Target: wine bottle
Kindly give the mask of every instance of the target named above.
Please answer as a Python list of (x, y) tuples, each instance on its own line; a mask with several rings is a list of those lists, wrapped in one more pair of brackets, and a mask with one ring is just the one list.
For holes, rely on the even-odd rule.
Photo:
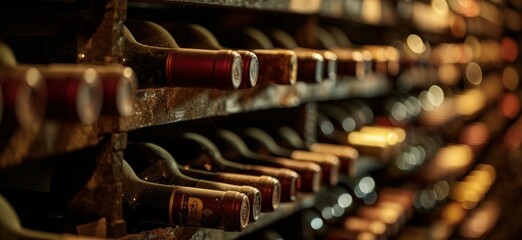
[(196, 179), (184, 175), (179, 171), (177, 162), (166, 150), (157, 145), (150, 143), (129, 143), (124, 154), (124, 158), (131, 166), (140, 178), (150, 182), (173, 185), (225, 191), (236, 191), (244, 194), (249, 198), (250, 206), (250, 222), (254, 222), (258, 220), (261, 206), (261, 195), (258, 189), (250, 186), (241, 186), (235, 185)]
[[(191, 25), (187, 25), (187, 29), (180, 27), (182, 28), (167, 29), (155, 23), (147, 21), (127, 21), (126, 25), (130, 30), (134, 32), (134, 29), (142, 33), (138, 40), (144, 44), (153, 46), (169, 48), (177, 48), (181, 47), (190, 48), (216, 50), (221, 50), (225, 49), (217, 44), (209, 44), (206, 46), (202, 44), (198, 44), (194, 45), (185, 43), (188, 42), (199, 42), (204, 41), (204, 35), (198, 35), (199, 31), (196, 30), (192, 31)], [(241, 57), (243, 62), (242, 69), (242, 78), (241, 83), (238, 88), (244, 89), (247, 88), (252, 88), (256, 85), (259, 71), (259, 64), (257, 56), (253, 52), (244, 50), (235, 50)], [(198, 25), (194, 25), (197, 27), (202, 27)], [(213, 42), (210, 38), (208, 41)]]
[[(337, 77), (337, 55), (331, 51), (305, 48), (299, 47), (296, 41), (286, 32), (279, 29), (272, 29), (268, 35), (275, 47), (295, 50), (298, 55), (298, 76), (300, 79), (309, 80), (321, 81), (324, 79), (335, 80)], [(314, 54), (319, 54), (324, 58), (322, 70), (313, 69), (316, 67), (321, 67), (316, 65), (317, 61), (311, 61), (310, 57), (314, 58)], [(323, 75), (320, 75), (321, 71)], [(301, 70), (302, 68), (306, 69)]]
[(172, 144), (163, 146), (185, 167), (215, 172), (238, 173), (258, 176), (264, 180), (259, 182), (254, 182), (256, 188), (260, 189), (262, 194), (262, 204), (264, 209), (270, 209), (270, 204), (277, 205), (277, 199), (283, 202), (295, 201), (296, 197), (297, 180), (299, 176), (296, 172), (288, 169), (284, 169), (236, 163), (223, 158), (218, 148), (208, 138), (196, 133), (184, 133), (177, 139), (172, 139)]
[(214, 135), (212, 136), (226, 158), (239, 162), (255, 164), (267, 166), (287, 168), (295, 171), (299, 174), (298, 189), (303, 192), (318, 192), (320, 185), (320, 180), (321, 170), (320, 166), (314, 163), (306, 162), (301, 162), (285, 158), (275, 157), (259, 154), (251, 151), (239, 136), (228, 130), (221, 129), (216, 131)]
[(42, 120), (46, 105), (46, 84), (40, 71), (34, 67), (22, 66), (15, 66), (11, 67), (0, 67), (0, 84), (1, 88), (0, 95), (0, 130), (2, 139), (6, 139), (18, 128), (23, 128)]
[(339, 172), (342, 174), (345, 174), (351, 177), (355, 176), (356, 173), (355, 162), (358, 156), (358, 152), (355, 148), (348, 146), (316, 142), (312, 143), (308, 146), (298, 133), (293, 129), (287, 126), (282, 126), (275, 130), (278, 137), (282, 139), (281, 141), (288, 145), (289, 148), (310, 151), (318, 153), (329, 154), (337, 156), (340, 162)]
[(323, 184), (333, 186), (338, 183), (339, 173), (339, 167), (340, 163), (338, 158), (334, 155), (330, 155), (301, 150), (294, 150), (286, 149), (278, 145), (274, 139), (266, 132), (258, 128), (250, 127), (245, 129), (237, 130), (234, 132), (238, 133), (251, 149), (255, 149), (256, 152), (263, 152), (280, 157), (317, 163), (321, 167), (322, 173), (321, 179)]
[[(140, 87), (187, 87), (204, 88), (227, 89), (235, 89), (241, 84), (242, 66), (241, 56), (236, 52), (229, 50), (222, 50), (216, 51), (196, 49), (176, 48), (172, 47), (166, 48), (145, 45), (137, 41), (129, 30), (125, 26), (123, 29), (123, 37), (125, 41), (124, 55), (125, 54), (124, 64), (133, 68), (136, 73)], [(136, 35), (139, 36), (140, 32), (141, 29), (136, 29)]]
[(50, 233), (24, 228), (21, 224), (19, 218), (17, 214), (13, 208), (9, 203), (4, 197), (0, 195), (0, 212), (3, 212), (0, 215), (0, 239), (13, 239), (50, 240), (94, 240), (99, 238), (83, 236), (77, 236), (70, 234), (62, 234)]
[(20, 128), (24, 128), (30, 124), (38, 123), (43, 117), (46, 105), (46, 97), (45, 82), (40, 71), (33, 67), (18, 65), (16, 58), (11, 48), (0, 41), (0, 137), (0, 149), (5, 145), (4, 141), (7, 141), (16, 129)]
[(361, 48), (356, 48), (352, 46), (348, 39), (340, 39), (343, 38), (347, 38), (346, 35), (338, 37), (339, 34), (335, 35), (322, 27), (316, 26), (312, 36), (315, 38), (317, 46), (312, 46), (302, 45), (306, 47), (315, 47), (333, 52), (337, 57), (337, 71), (338, 77), (343, 77), (347, 76), (354, 77), (361, 79), (365, 78), (369, 74), (372, 67), (372, 56), (370, 52)]
[(103, 103), (101, 111), (101, 114), (119, 116), (125, 117), (131, 115), (133, 110), (135, 99), (135, 92), (138, 86), (136, 77), (133, 70), (128, 67), (114, 65), (112, 66), (93, 66), (100, 75), (103, 86)]
[[(296, 53), (294, 51), (286, 50), (279, 50), (265, 49), (265, 47), (253, 46), (248, 46), (238, 43), (233, 43), (226, 46), (248, 49), (256, 55), (259, 63), (259, 72), (257, 82), (258, 84), (263, 85), (272, 83), (286, 85), (292, 85), (296, 82), (298, 66)], [(182, 46), (193, 47), (205, 49), (223, 49), (224, 47), (220, 44), (215, 36), (207, 29), (200, 25), (194, 24), (174, 24), (166, 26), (169, 31), (178, 41)]]
[(195, 178), (237, 185), (245, 185), (254, 187), (261, 192), (261, 212), (270, 212), (277, 209), (281, 200), (281, 186), (278, 180), (269, 176), (256, 176), (244, 174), (220, 172), (212, 172), (203, 170), (187, 168), (179, 168), (180, 172), (185, 175)]
[[(297, 54), (297, 80), (312, 83), (321, 82), (323, 79), (323, 67), (324, 57), (320, 54), (316, 52), (303, 50), (299, 51), (292, 50)], [(268, 36), (259, 30), (251, 27), (247, 27), (240, 34), (240, 38), (247, 43), (241, 47), (250, 47), (260, 49), (274, 49), (274, 46)]]
[(159, 184), (148, 182), (137, 177), (130, 166), (123, 160), (122, 189), (122, 200), (124, 217), (128, 224), (133, 225), (137, 225), (141, 223), (164, 224), (222, 229), (226, 231), (240, 231), (248, 226), (249, 218), (249, 201), (247, 196), (241, 193), (234, 191), (221, 191), (178, 186), (172, 186)]
[(85, 67), (72, 64), (54, 64), (38, 68), (45, 78), (47, 89), (47, 107), (46, 118), (73, 121), (77, 121), (87, 124), (91, 124), (97, 120), (101, 112), (103, 97), (103, 85), (99, 74), (93, 67)]

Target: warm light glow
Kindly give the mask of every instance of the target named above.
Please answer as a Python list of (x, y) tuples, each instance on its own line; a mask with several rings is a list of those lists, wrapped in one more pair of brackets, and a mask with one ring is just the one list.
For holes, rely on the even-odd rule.
[(473, 58), (476, 59), (477, 59), (481, 56), (482, 52), (482, 46), (477, 38), (472, 36), (468, 36), (465, 40), (465, 44), (471, 48), (473, 54)]
[(468, 64), (466, 68), (466, 78), (468, 81), (470, 83), (474, 85), (478, 85), (481, 83), (482, 79), (482, 70), (480, 66), (476, 63), (472, 62)]
[(460, 228), (460, 234), (467, 238), (479, 238), (483, 236), (487, 232), (491, 231), (497, 222), (500, 215), (500, 206), (496, 202), (492, 201), (486, 201), (481, 204), (481, 206), (474, 211), (470, 213), (469, 217), (465, 219)]
[(448, 63), (455, 63), (459, 62), (462, 58), (463, 54), (462, 55), (461, 49), (458, 45), (454, 44), (444, 44), (444, 46), (442, 54), (443, 62)]
[(425, 111), (420, 115), (420, 119), (423, 124), (434, 126), (438, 125), (443, 124), (453, 118), (457, 115), (457, 102), (455, 98), (446, 97), (445, 100), (441, 106), (431, 111)]
[(411, 20), (415, 25), (419, 29), (431, 32), (435, 32), (442, 33), (443, 31), (447, 31), (451, 20), (454, 15), (453, 13), (444, 10), (444, 5), (443, 1), (434, 1), (436, 5), (432, 4), (428, 4), (417, 1), (412, 2), (412, 16)]
[(497, 73), (489, 73), (489, 74), (485, 76), (480, 86), (479, 87), (480, 91), (484, 94), (487, 103), (491, 103), (498, 99), (502, 94), (505, 90), (502, 83), (501, 75)]
[(460, 223), (465, 216), (467, 211), (462, 206), (459, 202), (450, 202), (445, 205), (445, 206), (442, 211), (441, 216), (446, 222), (452, 225)]
[(506, 61), (512, 62), (516, 60), (518, 56), (518, 49), (517, 44), (513, 39), (508, 37), (504, 37), (502, 40), (502, 50), (503, 56)]
[(500, 102), (500, 108), (503, 115), (507, 118), (512, 119), (519, 115), (520, 109), (520, 101), (519, 97), (515, 94), (511, 93), (508, 93), (504, 94)]
[(361, 17), (362, 21), (366, 23), (377, 24), (381, 22), (382, 12), (382, 5), (381, 0), (363, 0), (363, 2), (361, 8)]
[(465, 116), (471, 116), (475, 114), (482, 109), (483, 109), (486, 103), (486, 98), (484, 94), (484, 93), (477, 89), (471, 89), (461, 95), (457, 95), (455, 101), (456, 99), (456, 107), (459, 114)]
[(451, 198), (457, 201), (462, 203), (462, 207), (469, 210), (475, 208), (478, 202), (482, 199), (483, 195), (480, 191), (480, 184), (476, 182), (457, 182), (454, 186), (451, 194)]
[(372, 134), (357, 132), (353, 132), (348, 135), (348, 142), (350, 145), (361, 146), (377, 147), (382, 148), (389, 147), (387, 139), (388, 140), (385, 135), (380, 135)]
[(449, 5), (454, 11), (463, 15), (467, 17), (475, 17), (479, 14), (480, 10), (478, 3), (474, 0), (448, 0)]
[(460, 143), (466, 144), (473, 148), (476, 148), (484, 146), (487, 142), (490, 136), (490, 134), (489, 130), (485, 124), (480, 122), (476, 122), (478, 123), (472, 123), (463, 128), (459, 135), (459, 139)]
[(439, 66), (438, 71), (439, 78), (441, 82), (442, 83), (449, 86), (453, 86), (457, 84), (460, 79), (460, 70), (458, 66), (459, 65), (449, 63), (447, 64), (443, 64)]
[(502, 75), (502, 81), (504, 85), (505, 88), (509, 90), (514, 91), (516, 90), (519, 84), (519, 81), (520, 77), (516, 69), (512, 66), (508, 66), (504, 68)]
[(315, 152), (331, 154), (341, 157), (349, 158), (354, 159), (358, 157), (358, 152), (355, 148), (348, 146), (320, 143), (315, 143), (310, 146), (310, 150)]
[(406, 132), (401, 128), (394, 127), (378, 126), (365, 126), (360, 129), (360, 132), (366, 133), (377, 134), (381, 134), (386, 135), (388, 139), (395, 139), (394, 143), (397, 142), (402, 142), (405, 140), (406, 136)]
[(376, 219), (380, 220), (385, 223), (389, 224), (393, 224), (396, 223), (399, 217), (398, 212), (393, 209), (385, 208), (369, 207), (367, 208), (363, 208), (360, 215), (365, 218), (372, 219)]
[(415, 53), (420, 54), (424, 53), (426, 51), (426, 47), (424, 43), (421, 38), (418, 35), (412, 34), (410, 35), (409, 35), (406, 42), (409, 48), (410, 49)]
[(502, 25), (503, 19), (503, 15), (500, 9), (494, 5), (486, 1), (480, 1), (479, 6), (480, 10), (480, 16), (494, 24), (498, 26)]
[(472, 174), (474, 174), (479, 175), (479, 179), (486, 184), (489, 183), (489, 185), (492, 185), (494, 182), (496, 178), (496, 171), (494, 167), (492, 165), (488, 164), (478, 164), (475, 168), (475, 170), (478, 172), (473, 171)]
[(513, 150), (517, 149), (521, 146), (522, 142), (522, 122), (518, 121), (518, 122), (512, 125), (506, 132), (504, 136), (504, 144), (508, 150)]
[(466, 22), (463, 16), (454, 14), (451, 14), (449, 20), (450, 29), (453, 36), (456, 37), (461, 38), (465, 36), (466, 35), (467, 27)]
[(373, 233), (379, 235), (381, 235), (385, 233), (386, 229), (386, 225), (382, 222), (377, 220), (373, 220), (370, 224), (370, 225), (368, 229), (369, 230)]
[(400, 70), (400, 54), (398, 49), (390, 46), (386, 48), (386, 56), (388, 60), (388, 66), (387, 64), (388, 73), (389, 75), (394, 76), (398, 75)]
[(450, 145), (440, 149), (437, 153), (434, 159), (436, 165), (442, 169), (453, 170), (459, 169), (463, 168), (467, 166), (471, 163), (473, 157), (473, 153), (470, 147), (462, 144), (456, 145)]
[(444, 0), (432, 0), (431, 3), (431, 5), (434, 11), (439, 14), (441, 15), (445, 15), (448, 14), (449, 8), (447, 2)]

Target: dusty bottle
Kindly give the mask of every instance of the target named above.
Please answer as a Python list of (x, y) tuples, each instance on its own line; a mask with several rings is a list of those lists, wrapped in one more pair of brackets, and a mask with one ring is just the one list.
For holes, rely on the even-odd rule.
[[(296, 53), (297, 57), (297, 80), (312, 83), (321, 82), (323, 74), (324, 57), (320, 54), (316, 52), (310, 51), (291, 49)], [(246, 42), (244, 47), (248, 46), (259, 49), (275, 49), (274, 45), (267, 35), (257, 29), (250, 27), (243, 30), (240, 34), (240, 38)]]
[(241, 129), (236, 131), (243, 139), (251, 149), (255, 149), (256, 152), (265, 153), (280, 157), (316, 163), (321, 167), (322, 173), (322, 183), (326, 185), (335, 185), (338, 183), (340, 162), (337, 156), (301, 150), (293, 150), (284, 148), (278, 145), (276, 141), (266, 132), (258, 128), (250, 127), (249, 128)]
[(335, 31), (333, 34), (331, 28), (325, 28), (317, 26), (313, 34), (316, 44), (315, 46), (308, 46), (304, 45), (302, 46), (323, 49), (333, 52), (337, 57), (337, 77), (340, 78), (347, 76), (354, 77), (361, 79), (365, 78), (370, 72), (372, 68), (372, 62), (373, 58), (370, 51), (360, 48), (353, 47), (348, 38), (340, 31)]
[(355, 171), (356, 169), (354, 165), (357, 158), (358, 154), (357, 150), (352, 147), (343, 145), (332, 144), (316, 142), (309, 143), (308, 146), (305, 142), (301, 137), (295, 130), (290, 127), (286, 126), (281, 126), (274, 130), (275, 134), (281, 146), (292, 149), (308, 151), (337, 156), (340, 162), (339, 172), (342, 174), (345, 174), (349, 176), (355, 176)]
[[(319, 82), (325, 79), (334, 80), (337, 78), (337, 55), (331, 51), (306, 48), (299, 47), (296, 41), (293, 39), (291, 35), (284, 31), (279, 29), (272, 29), (268, 35), (275, 47), (295, 50), (298, 55), (298, 77), (306, 81)], [(319, 54), (324, 59), (321, 65), (319, 60), (311, 60), (314, 59), (321, 59), (314, 56), (314, 54)], [(322, 65), (322, 69), (318, 69), (321, 67)]]
[(197, 179), (183, 175), (178, 169), (178, 165), (174, 158), (164, 149), (157, 145), (150, 143), (129, 143), (124, 155), (124, 159), (128, 162), (140, 178), (150, 182), (180, 186), (192, 187), (206, 189), (226, 191), (236, 191), (244, 194), (249, 198), (250, 206), (250, 222), (254, 222), (258, 220), (261, 204), (261, 195), (259, 190), (250, 186), (241, 186)]
[[(170, 24), (165, 26), (165, 28), (174, 38), (179, 45), (183, 47), (218, 50), (226, 48), (221, 46), (218, 41), (210, 31), (200, 25), (194, 24)], [(257, 83), (259, 75), (259, 60), (256, 54), (251, 51), (243, 50), (234, 50), (241, 55), (243, 62), (242, 82), (239, 88), (253, 88)]]
[[(294, 171), (287, 169), (283, 169), (247, 164), (242, 164), (230, 161), (224, 158), (214, 143), (202, 135), (195, 133), (184, 133), (177, 139), (172, 141), (173, 148), (164, 145), (175, 158), (180, 160), (180, 164), (186, 167), (214, 172), (233, 173), (247, 174), (257, 176), (262, 180), (253, 182), (252, 185), (259, 189), (262, 195), (262, 209), (271, 209), (270, 205), (274, 206), (278, 204), (277, 198), (284, 202), (294, 201), (296, 197), (296, 193), (297, 183), (299, 175)], [(228, 181), (234, 179), (227, 177)]]
[(232, 132), (227, 130), (220, 129), (215, 132), (215, 140), (225, 157), (239, 162), (255, 164), (267, 166), (287, 168), (295, 171), (299, 174), (300, 182), (298, 185), (298, 190), (305, 192), (318, 192), (320, 185), (321, 170), (320, 166), (314, 163), (306, 162), (302, 162), (285, 158), (268, 156), (257, 153), (251, 151), (239, 136)]
[[(290, 85), (295, 84), (297, 76), (297, 56), (294, 51), (286, 50), (277, 50), (265, 49), (265, 47), (246, 45), (235, 43), (233, 43), (228, 46), (248, 49), (257, 56), (259, 63), (259, 75), (257, 80), (259, 84), (268, 84), (273, 83), (285, 85)], [(205, 49), (221, 49), (223, 48), (214, 35), (207, 29), (202, 26), (195, 24), (182, 25), (179, 24), (166, 27), (173, 30), (171, 32), (182, 44), (188, 44), (186, 45)]]
[(177, 225), (224, 229), (226, 231), (240, 231), (248, 226), (249, 218), (249, 201), (247, 196), (241, 193), (234, 191), (221, 191), (179, 186), (172, 186), (148, 182), (137, 177), (131, 167), (124, 160), (123, 164), (122, 185), (122, 196), (124, 217), (130, 225), (144, 223)]
[(196, 178), (203, 179), (210, 181), (222, 182), (231, 184), (252, 186), (258, 189), (261, 193), (262, 200), (261, 203), (261, 212), (268, 212), (276, 210), (278, 208), (281, 198), (281, 183), (276, 179), (269, 176), (256, 176), (244, 174), (221, 172), (213, 172), (202, 170), (186, 168), (180, 168), (180, 172), (185, 175)]
[(226, 89), (237, 89), (241, 83), (242, 75), (242, 61), (241, 57), (237, 52), (230, 50), (209, 50), (180, 48), (172, 44), (167, 47), (159, 47), (155, 45), (164, 46), (170, 42), (148, 42), (154, 46), (146, 45), (142, 43), (148, 36), (150, 29), (134, 27), (132, 32), (124, 26), (123, 35), (125, 42), (125, 65), (132, 67), (138, 78), (140, 87), (188, 87), (203, 88)]
[[(234, 34), (234, 38), (223, 38), (226, 46), (236, 48), (249, 49), (257, 55), (259, 62), (259, 71), (258, 84), (272, 84), (291, 85), (296, 84), (298, 68), (298, 59), (295, 51), (280, 49), (273, 49), (269, 39), (262, 35), (258, 39), (256, 35), (252, 38), (248, 37), (248, 29), (238, 34)], [(187, 29), (200, 36), (204, 36), (205, 41), (196, 42), (197, 46), (206, 46), (212, 48), (216, 48), (217, 46), (221, 46), (211, 32), (201, 26), (195, 25), (191, 25)]]

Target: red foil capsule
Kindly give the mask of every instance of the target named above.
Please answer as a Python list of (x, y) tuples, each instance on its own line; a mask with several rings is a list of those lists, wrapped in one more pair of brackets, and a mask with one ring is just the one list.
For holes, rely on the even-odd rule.
[(101, 111), (103, 98), (103, 89), (102, 82), (98, 73), (95, 69), (72, 65), (54, 65), (40, 68), (46, 81), (47, 87), (48, 105), (46, 113), (46, 117), (53, 119), (72, 121), (77, 121), (86, 124), (91, 124), (97, 120)]
[[(240, 86), (242, 77), (242, 61), (241, 57), (237, 52), (230, 50), (212, 50), (190, 49), (178, 48), (180, 49), (171, 49), (166, 58), (166, 77), (168, 81), (176, 82), (176, 86), (185, 86), (190, 87), (199, 86), (206, 87), (211, 80), (213, 86), (220, 89), (236, 89)], [(187, 69), (193, 69), (193, 71), (187, 71)]]
[(95, 66), (96, 70), (100, 74), (103, 86), (103, 97), (102, 114), (107, 115), (113, 115), (125, 117), (130, 115), (132, 113), (135, 100), (135, 93), (138, 85), (136, 77), (132, 69), (128, 67), (118, 66)]
[(39, 70), (33, 67), (17, 66), (15, 67), (5, 67), (0, 70), (0, 123), (3, 129), (9, 129), (26, 126), (35, 122), (41, 120), (46, 106), (46, 85)]

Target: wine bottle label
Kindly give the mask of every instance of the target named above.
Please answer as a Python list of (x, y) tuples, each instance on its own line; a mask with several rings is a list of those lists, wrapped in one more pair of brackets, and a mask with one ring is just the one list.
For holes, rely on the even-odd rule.
[(191, 225), (198, 225), (201, 221), (203, 209), (203, 202), (198, 198), (189, 197), (188, 199), (187, 208), (187, 223)]

